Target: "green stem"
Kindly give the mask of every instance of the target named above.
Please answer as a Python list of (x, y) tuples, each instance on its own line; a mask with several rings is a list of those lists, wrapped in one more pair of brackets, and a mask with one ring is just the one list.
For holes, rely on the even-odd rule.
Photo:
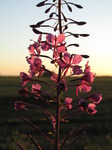
[[(56, 114), (56, 128), (55, 143), (55, 150), (59, 150), (59, 134), (60, 120), (60, 98), (61, 94), (58, 88), (58, 85), (57, 88), (57, 99)], [(62, 33), (62, 29), (61, 18), (61, 0), (58, 0), (58, 8), (59, 22), (59, 29), (60, 35)], [(61, 69), (59, 66), (58, 77), (58, 83), (60, 83), (61, 77)], [(60, 59), (62, 59), (62, 54), (60, 54)]]
[(56, 134), (55, 139), (56, 137), (55, 142), (55, 150), (59, 150), (59, 132), (60, 118), (60, 109), (59, 111), (60, 107), (60, 94), (61, 93), (57, 92), (57, 101), (56, 114)]

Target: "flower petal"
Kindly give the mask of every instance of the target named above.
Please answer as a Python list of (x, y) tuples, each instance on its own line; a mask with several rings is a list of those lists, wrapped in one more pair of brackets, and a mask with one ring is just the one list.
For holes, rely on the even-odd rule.
[(30, 54), (36, 54), (35, 51), (34, 45), (30, 45), (28, 48)]
[(97, 93), (93, 94), (87, 97), (87, 99), (91, 100), (94, 104), (98, 104), (102, 99), (102, 94), (98, 94)]
[(41, 47), (43, 51), (48, 51), (50, 49), (50, 45), (46, 42), (45, 42), (41, 44)]
[(79, 105), (79, 106), (82, 111), (86, 111), (88, 107), (88, 105), (86, 101), (84, 101), (86, 100), (82, 98), (81, 100), (80, 98)]
[(87, 65), (86, 63), (84, 73), (87, 74), (85, 73), (90, 72), (90, 66), (88, 65), (89, 63), (89, 61), (87, 61)]
[(37, 57), (36, 59), (35, 57), (34, 64), (35, 67), (39, 67), (43, 64), (42, 63), (41, 59)]
[(57, 44), (62, 43), (63, 43), (63, 42), (65, 39), (65, 35), (64, 34), (60, 34), (59, 36), (58, 34), (57, 41), (56, 40)]
[(85, 84), (78, 84), (76, 88), (76, 94), (78, 97), (78, 91), (80, 92), (84, 91), (82, 92), (87, 93), (91, 91), (92, 87)]
[(21, 81), (22, 86), (25, 86), (27, 83), (28, 82), (32, 80), (26, 73), (22, 72), (20, 73)]
[(72, 98), (67, 97), (65, 100), (65, 103), (66, 105), (71, 103), (72, 102)]
[(95, 109), (96, 105), (92, 103), (89, 103), (88, 105), (88, 109), (87, 110), (88, 114), (90, 114), (91, 115), (96, 113), (98, 111)]
[(42, 38), (42, 34), (40, 34), (38, 38), (37, 42), (40, 43)]
[(82, 74), (82, 71), (81, 66), (76, 66), (72, 67), (72, 70), (74, 75), (78, 75)]
[(59, 59), (58, 64), (61, 68), (65, 68), (67, 66), (66, 62), (62, 61), (64, 60), (60, 60)]
[(64, 53), (65, 51), (65, 45), (60, 45), (58, 48), (58, 53)]
[(54, 39), (54, 35), (51, 34), (47, 34), (46, 37), (47, 42), (53, 45), (55, 40)]
[(91, 72), (87, 72), (82, 78), (82, 82), (85, 81), (83, 82), (92, 83), (94, 80), (95, 76), (96, 75)]
[(32, 84), (32, 89), (39, 90), (41, 89), (41, 86), (38, 84)]
[(79, 64), (82, 60), (82, 56), (77, 54), (75, 54), (72, 59), (72, 64)]
[(65, 52), (63, 56), (63, 58), (68, 64), (70, 61), (70, 54), (67, 52)]
[(83, 84), (82, 89), (84, 93), (86, 93), (91, 91), (92, 87), (85, 84)]
[(65, 102), (63, 103), (67, 109), (71, 109), (72, 107), (71, 102), (72, 104), (72, 98), (67, 97), (65, 100)]

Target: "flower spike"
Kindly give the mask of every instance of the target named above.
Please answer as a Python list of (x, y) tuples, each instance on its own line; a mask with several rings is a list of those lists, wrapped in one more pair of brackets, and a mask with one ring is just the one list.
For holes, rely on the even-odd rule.
[[(47, 7), (43, 12), (48, 15), (48, 18), (41, 20), (35, 24), (31, 25), (30, 26), (35, 34), (38, 36), (36, 41), (31, 40), (32, 44), (30, 44), (28, 48), (29, 54), (26, 58), (29, 68), (28, 74), (22, 72), (20, 73), (21, 83), (22, 87), (18, 90), (19, 99), (21, 95), (23, 101), (19, 100), (14, 103), (14, 107), (16, 111), (21, 110), (27, 110), (27, 113), (32, 108), (35, 113), (40, 113), (36, 115), (36, 120), (34, 121), (21, 116), (20, 118), (26, 123), (35, 129), (37, 133), (35, 136), (38, 136), (39, 132), (40, 140), (43, 138), (47, 139), (52, 145), (51, 149), (58, 150), (69, 150), (74, 143), (84, 134), (85, 134), (85, 130), (89, 127), (88, 123), (79, 128), (71, 127), (72, 123), (70, 126), (70, 130), (67, 126), (68, 134), (60, 137), (60, 130), (61, 122), (64, 124), (66, 129), (66, 123), (70, 123), (73, 118), (74, 120), (78, 113), (84, 112), (90, 115), (96, 114), (97, 110), (97, 105), (101, 102), (102, 98), (102, 94), (96, 92), (92, 94), (92, 84), (95, 79), (95, 74), (91, 70), (88, 59), (84, 67), (82, 65), (83, 59), (87, 59), (90, 57), (85, 54), (77, 53), (77, 48), (79, 48), (79, 44), (72, 42), (73, 40), (69, 39), (70, 43), (67, 41), (70, 36), (75, 38), (88, 37), (90, 34), (82, 33), (74, 33), (70, 30), (74, 25), (80, 27), (87, 24), (84, 20), (80, 21), (74, 20), (72, 14), (69, 18), (69, 13), (64, 14), (63, 7), (66, 6), (68, 11), (72, 12), (74, 6), (79, 9), (83, 8), (81, 5), (73, 3), (68, 0), (41, 0), (36, 6), (40, 8)], [(33, 137), (33, 134), (30, 134), (29, 137), (36, 149), (41, 150), (45, 147), (46, 148), (43, 144), (42, 148), (36, 141)], [(46, 120), (49, 126), (46, 130), (40, 128), (38, 124), (41, 121), (46, 127)], [(17, 146), (22, 150), (25, 149), (17, 142)], [(73, 54), (71, 53), (70, 48), (73, 50)], [(43, 143), (47, 143), (43, 139)], [(48, 66), (50, 62), (51, 66)], [(36, 121), (39, 119), (40, 121)]]

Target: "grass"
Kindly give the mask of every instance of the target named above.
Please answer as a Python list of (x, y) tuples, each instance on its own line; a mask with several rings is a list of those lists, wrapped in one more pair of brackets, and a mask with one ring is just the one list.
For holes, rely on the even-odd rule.
[[(35, 149), (30, 140), (28, 136), (29, 133), (32, 133), (34, 137), (38, 140), (39, 143), (43, 145), (43, 149), (46, 150), (46, 146), (48, 150), (52, 150), (51, 146), (47, 141), (43, 141), (39, 133), (38, 133), (32, 128), (26, 125), (19, 117), (19, 115), (26, 116), (24, 117), (30, 118), (31, 116), (32, 121), (36, 124), (42, 129), (46, 132), (49, 131), (50, 127), (48, 125), (45, 120), (40, 119), (41, 115), (38, 111), (30, 110), (31, 111), (26, 111), (22, 110), (17, 112), (14, 109), (14, 101), (20, 99), (18, 96), (18, 90), (21, 86), (19, 77), (0, 77), (0, 150), (19, 150), (17, 146), (16, 147), (16, 142), (20, 143), (24, 146), (26, 150), (35, 150)], [(112, 149), (112, 95), (112, 77), (96, 77), (94, 84), (93, 82), (93, 87), (92, 92), (99, 92), (103, 94), (103, 99), (99, 105), (97, 106), (97, 110), (98, 110), (97, 114), (92, 116), (92, 117), (88, 115), (83, 113), (74, 115), (71, 119), (69, 124), (63, 125), (62, 123), (61, 133), (62, 137), (65, 131), (65, 129), (69, 130), (72, 126), (80, 127), (82, 123), (85, 124), (85, 123), (89, 123), (91, 124), (90, 128), (87, 129), (87, 133), (84, 135), (82, 137), (77, 143), (72, 146), (70, 150), (76, 150), (74, 149), (81, 150), (108, 150)], [(71, 94), (69, 95), (75, 98), (75, 88), (74, 90), (68, 91), (67, 95)], [(48, 78), (49, 77), (44, 77), (43, 80), (44, 81), (50, 82)], [(47, 130), (44, 128), (47, 127)], [(47, 88), (49, 87), (45, 87), (43, 88)], [(34, 101), (33, 98), (32, 101)]]

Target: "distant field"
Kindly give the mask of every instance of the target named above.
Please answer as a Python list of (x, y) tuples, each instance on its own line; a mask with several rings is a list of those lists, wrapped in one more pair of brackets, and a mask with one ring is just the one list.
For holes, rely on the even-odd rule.
[[(38, 140), (40, 144), (44, 145), (42, 150), (47, 150), (47, 149), (52, 150), (51, 145), (47, 145), (48, 143), (45, 141), (43, 141), (39, 134), (32, 128), (26, 125), (19, 117), (19, 115), (26, 116), (24, 117), (30, 118), (31, 115), (31, 120), (35, 123), (42, 129), (46, 132), (49, 131), (49, 127), (47, 123), (43, 120), (39, 119), (41, 114), (37, 111), (31, 110), (30, 111), (26, 111), (22, 110), (17, 112), (14, 109), (14, 101), (20, 99), (18, 96), (18, 90), (21, 86), (20, 81), (20, 77), (0, 77), (0, 150), (19, 150), (16, 145), (16, 141), (20, 143), (24, 146), (26, 150), (35, 150), (28, 136), (29, 133), (32, 133), (37, 140)], [(70, 150), (112, 150), (112, 77), (96, 77), (94, 84), (93, 82), (93, 87), (92, 92), (98, 92), (102, 93), (103, 97), (103, 99), (101, 103), (97, 106), (97, 110), (98, 110), (97, 114), (92, 116), (92, 117), (86, 114), (80, 113), (82, 114), (77, 114), (71, 118), (71, 120), (70, 125), (63, 125), (62, 126), (61, 131), (61, 135), (63, 135), (65, 131), (65, 126), (66, 126), (67, 130), (71, 128), (73, 126), (80, 127), (82, 123), (85, 124), (85, 123), (89, 123), (91, 124), (90, 128), (87, 129), (87, 133), (73, 146), (72, 146)], [(68, 91), (67, 96), (69, 93), (71, 97), (75, 97), (75, 90), (71, 89), (71, 91)], [(49, 82), (50, 84), (49, 78), (44, 76), (43, 80)], [(46, 144), (47, 146), (48, 148), (46, 149)], [(47, 130), (44, 129), (47, 127)], [(32, 101), (34, 101), (33, 98)]]

